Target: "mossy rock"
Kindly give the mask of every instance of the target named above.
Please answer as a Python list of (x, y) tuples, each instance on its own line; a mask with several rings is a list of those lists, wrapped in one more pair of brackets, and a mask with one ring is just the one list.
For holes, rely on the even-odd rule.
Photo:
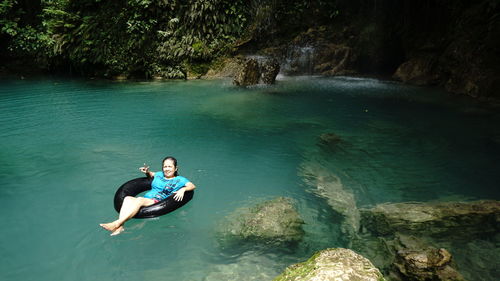
[(298, 242), (303, 238), (304, 232), (302, 228), (304, 222), (294, 207), (290, 198), (279, 197), (272, 200), (266, 201), (249, 208), (243, 208), (237, 210), (227, 218), (225, 225), (221, 227), (222, 231), (222, 238), (232, 240), (234, 239), (258, 241), (266, 243), (275, 243)]
[(305, 262), (293, 265), (289, 267), (280, 275), (272, 281), (308, 281), (310, 280), (321, 281), (384, 281), (385, 279), (379, 270), (367, 259), (351, 250), (342, 248), (330, 248), (318, 252)]

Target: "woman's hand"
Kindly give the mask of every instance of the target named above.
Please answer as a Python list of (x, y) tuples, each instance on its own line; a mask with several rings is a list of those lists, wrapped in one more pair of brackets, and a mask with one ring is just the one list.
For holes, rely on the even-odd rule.
[(144, 165), (138, 169), (140, 170), (140, 171), (146, 174), (148, 174), (149, 170), (149, 166), (147, 166), (144, 162)]
[(182, 201), (182, 200), (184, 196), (184, 192), (185, 194), (186, 188), (184, 187), (178, 190), (179, 191), (174, 192), (175, 195), (173, 196), (174, 200), (178, 201)]

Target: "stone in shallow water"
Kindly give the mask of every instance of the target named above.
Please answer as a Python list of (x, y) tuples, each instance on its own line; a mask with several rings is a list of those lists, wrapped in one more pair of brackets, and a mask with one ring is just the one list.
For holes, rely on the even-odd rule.
[(228, 217), (227, 223), (221, 227), (223, 240), (228, 239), (234, 239), (251, 240), (269, 243), (298, 242), (303, 238), (304, 232), (302, 228), (304, 221), (300, 218), (299, 214), (294, 207), (290, 198), (279, 197), (259, 204), (251, 208), (243, 208), (236, 211)]
[(463, 280), (465, 279), (451, 266), (452, 255), (447, 250), (442, 248), (438, 249), (431, 247), (419, 251), (413, 250), (402, 250), (397, 252), (397, 257), (394, 264), (403, 277), (403, 280)]
[(270, 59), (262, 63), (261, 67), (262, 73), (262, 82), (265, 84), (273, 84), (275, 81), (278, 74), (280, 70), (280, 66), (278, 61), (275, 59)]
[(394, 257), (389, 270), (392, 280), (458, 280), (464, 280), (463, 276), (456, 270), (456, 266), (452, 259), (452, 254), (447, 250), (443, 248), (435, 248), (427, 240), (417, 237), (404, 235), (397, 233), (394, 240), (384, 240), (386, 247), (392, 251)]
[(258, 84), (260, 79), (261, 73), (259, 65), (256, 59), (247, 59), (243, 64), (241, 69), (240, 71), (235, 77), (233, 81), (234, 84), (240, 86), (248, 86)]
[(328, 249), (318, 252), (305, 262), (293, 265), (289, 267), (279, 276), (274, 279), (274, 281), (350, 281), (379, 281), (384, 279), (380, 272), (369, 260), (349, 249), (337, 248), (335, 249)]

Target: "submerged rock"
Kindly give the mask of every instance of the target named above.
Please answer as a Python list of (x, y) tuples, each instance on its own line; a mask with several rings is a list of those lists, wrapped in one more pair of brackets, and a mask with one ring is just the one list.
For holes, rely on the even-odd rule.
[(413, 280), (417, 281), (432, 280), (464, 280), (463, 276), (455, 269), (455, 265), (452, 260), (452, 256), (450, 252), (443, 248), (436, 248), (432, 246), (427, 242), (420, 238), (398, 234), (394, 240), (390, 241), (386, 240), (386, 246), (394, 251), (394, 261), (391, 267), (391, 275), (393, 280)]
[(360, 216), (353, 193), (345, 189), (339, 177), (334, 174), (318, 163), (312, 162), (307, 162), (301, 165), (300, 175), (305, 183), (314, 188), (312, 192), (326, 199), (328, 204), (332, 207), (333, 210), (344, 216), (345, 220), (341, 226), (343, 233), (348, 235), (352, 238), (355, 236), (359, 229), (360, 223)]
[(314, 255), (308, 260), (302, 263), (296, 264), (289, 267), (279, 276), (274, 279), (274, 281), (307, 281), (311, 280), (320, 281), (350, 281), (354, 280), (359, 281), (378, 281), (385, 280), (380, 272), (369, 260), (349, 249), (338, 248), (336, 249), (327, 249), (319, 252)]
[(452, 258), (451, 254), (447, 250), (442, 248), (438, 249), (430, 247), (422, 251), (398, 251), (396, 261), (394, 264), (401, 274), (404, 280), (452, 280), (464, 280), (460, 273), (450, 266)]
[(318, 143), (319, 147), (328, 152), (332, 152), (336, 150), (343, 141), (343, 139), (339, 136), (333, 133), (325, 133), (321, 135), (320, 135)]
[(405, 234), (421, 235), (437, 237), (463, 237), (468, 239), (479, 234), (492, 234), (497, 233), (500, 229), (500, 201), (478, 201), (474, 202), (452, 202), (430, 203), (392, 203), (380, 204), (370, 209), (361, 209), (361, 223), (365, 229), (377, 235), (389, 235), (397, 232)]
[(291, 199), (282, 197), (277, 198), (269, 201), (267, 201), (250, 208), (239, 209), (229, 216), (227, 224), (223, 227), (222, 236), (226, 239), (249, 240), (267, 243), (299, 242), (303, 238), (304, 232), (302, 228), (304, 222), (300, 217), (293, 205)]

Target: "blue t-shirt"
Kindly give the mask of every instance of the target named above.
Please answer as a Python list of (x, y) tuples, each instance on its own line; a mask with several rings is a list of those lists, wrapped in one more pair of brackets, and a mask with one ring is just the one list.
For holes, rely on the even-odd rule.
[(190, 181), (186, 178), (181, 176), (177, 176), (173, 178), (169, 179), (164, 177), (163, 171), (155, 173), (151, 186), (153, 188), (143, 196), (146, 198), (155, 199), (159, 201), (163, 200), (186, 185)]

